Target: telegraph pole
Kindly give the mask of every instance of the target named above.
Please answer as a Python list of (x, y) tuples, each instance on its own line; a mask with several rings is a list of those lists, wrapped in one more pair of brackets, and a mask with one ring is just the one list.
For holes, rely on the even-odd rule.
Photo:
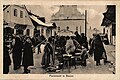
[(85, 37), (87, 34), (87, 10), (85, 10)]

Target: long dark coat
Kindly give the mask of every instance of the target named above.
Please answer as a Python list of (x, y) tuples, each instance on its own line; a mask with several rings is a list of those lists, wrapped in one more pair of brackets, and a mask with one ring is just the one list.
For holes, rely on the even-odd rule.
[(22, 51), (23, 43), (21, 39), (19, 38), (21, 37), (16, 37), (15, 40), (15, 44), (13, 48), (13, 52), (12, 50), (13, 56), (12, 54), (13, 60), (14, 68), (18, 66), (20, 66), (21, 62), (22, 55)]
[(81, 39), (81, 40), (82, 45), (86, 46), (84, 47), (88, 49), (88, 45), (87, 38), (86, 36), (82, 36)]
[(95, 38), (94, 40), (93, 38), (92, 46), (91, 46), (93, 50), (94, 54), (94, 60), (97, 61), (101, 60), (103, 57), (103, 52), (105, 52), (105, 50), (103, 44), (99, 35), (98, 34)]
[(31, 43), (25, 42), (23, 49), (24, 49), (23, 52), (23, 60), (22, 65), (25, 66), (33, 66), (34, 65), (33, 60), (33, 53), (32, 49), (31, 45), (32, 47)]
[(77, 33), (75, 38), (80, 45), (82, 45), (81, 36), (78, 34)]
[(41, 64), (47, 66), (49, 65), (50, 61), (50, 54), (52, 57), (53, 60), (53, 49), (51, 45), (49, 44), (51, 43), (47, 43), (44, 49), (44, 54), (43, 55)]
[(11, 63), (11, 61), (8, 50), (9, 48), (7, 46), (6, 47), (4, 43), (4, 47), (3, 60), (3, 74), (7, 74), (9, 71), (9, 66)]

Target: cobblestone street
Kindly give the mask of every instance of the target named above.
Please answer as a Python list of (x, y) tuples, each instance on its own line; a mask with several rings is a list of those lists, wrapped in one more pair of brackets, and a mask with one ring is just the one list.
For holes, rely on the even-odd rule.
[[(95, 66), (95, 62), (93, 61), (93, 57), (89, 57), (87, 60), (87, 66), (85, 67), (81, 67), (83, 66), (78, 65), (76, 69), (75, 69), (73, 65), (70, 70), (71, 71), (70, 74), (112, 74), (112, 73), (109, 69), (109, 64), (104, 65), (103, 62), (103, 60), (101, 60), (101, 65), (99, 66)], [(34, 66), (29, 67), (31, 71), (30, 74), (49, 74), (48, 72), (44, 72), (46, 71), (42, 69), (41, 66), (42, 54), (44, 53), (39, 53), (41, 54), (34, 53)], [(111, 62), (115, 63), (115, 52), (114, 52), (115, 50), (115, 46), (109, 45), (105, 45), (105, 48), (107, 53), (108, 61), (113, 61)], [(13, 74), (23, 74), (23, 67), (21, 67), (21, 68), (17, 70), (13, 70), (13, 63), (10, 67), (10, 72), (8, 73)], [(64, 69), (63, 72), (61, 69), (59, 72), (55, 72), (53, 73), (51, 72), (52, 74), (56, 73), (54, 74), (68, 74), (68, 72), (69, 74), (68, 69)]]

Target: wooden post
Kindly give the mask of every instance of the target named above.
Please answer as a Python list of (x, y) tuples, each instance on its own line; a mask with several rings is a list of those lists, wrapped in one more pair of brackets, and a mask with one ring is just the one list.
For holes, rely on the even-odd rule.
[[(56, 35), (54, 34), (55, 37), (54, 37), (54, 41), (53, 41), (53, 59), (54, 59), (53, 64), (55, 66), (55, 47), (57, 47), (55, 46)], [(54, 32), (55, 33), (55, 32)]]
[(85, 10), (85, 37), (87, 33), (87, 10)]
[(80, 27), (80, 35), (81, 33), (81, 25)]

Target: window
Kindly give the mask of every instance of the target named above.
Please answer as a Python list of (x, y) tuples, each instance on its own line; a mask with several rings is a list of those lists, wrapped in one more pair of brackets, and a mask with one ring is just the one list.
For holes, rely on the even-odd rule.
[(20, 11), (20, 18), (23, 18), (23, 11)]
[(14, 16), (18, 17), (17, 16), (17, 9), (14, 9)]
[(69, 27), (67, 25), (66, 29), (69, 30)]
[(69, 19), (69, 17), (66, 18)]
[(60, 31), (60, 27), (58, 27), (58, 31)]
[(76, 31), (78, 31), (78, 27), (76, 27)]
[(27, 29), (26, 31), (26, 35), (29, 35), (30, 33), (30, 29)]

